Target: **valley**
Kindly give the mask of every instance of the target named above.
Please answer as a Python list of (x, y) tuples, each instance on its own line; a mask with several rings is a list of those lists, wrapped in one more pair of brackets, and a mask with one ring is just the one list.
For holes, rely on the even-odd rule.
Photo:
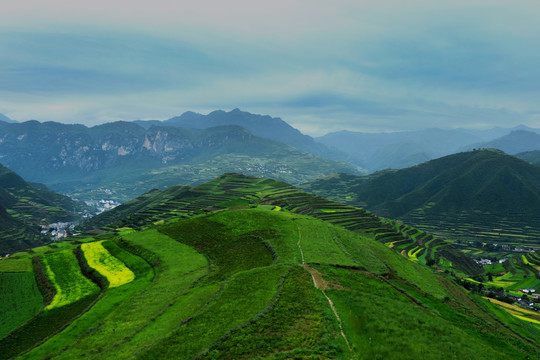
[[(56, 243), (18, 253), (0, 261), (0, 294), (11, 294), (14, 289), (27, 292), (29, 301), (2, 323), (0, 358), (42, 359), (103, 358), (129, 359), (196, 358), (269, 358), (316, 357), (337, 359), (391, 357), (398, 351), (408, 349), (404, 358), (439, 358), (450, 351), (458, 357), (485, 359), (530, 358), (540, 355), (540, 315), (534, 311), (502, 305), (482, 292), (465, 291), (460, 282), (471, 284), (485, 275), (485, 286), (511, 281), (527, 269), (514, 262), (483, 269), (452, 245), (407, 225), (380, 218), (366, 211), (309, 194), (281, 181), (229, 173), (195, 187), (176, 186), (163, 190), (154, 190), (83, 222), (77, 229), (81, 234)], [(540, 262), (533, 253), (524, 256), (532, 269)], [(2, 295), (6, 308), (13, 307), (17, 298)], [(523, 282), (505, 287), (513, 294)], [(414, 336), (416, 346), (410, 346), (409, 336)], [(102, 228), (99, 236), (92, 230)]]
[(0, 16), (0, 360), (540, 360), (540, 37), (540, 2), (430, 1), (216, 1), (24, 1), (3, 1)]
[[(233, 110), (206, 115), (190, 113), (165, 121), (117, 122), (94, 127), (33, 122), (4, 124), (3, 159), (35, 177), (31, 165), (44, 170), (39, 178), (70, 197), (54, 193), (44, 185), (27, 182), (8, 168), (0, 168), (0, 192), (6, 225), (0, 237), (0, 292), (4, 315), (0, 327), (0, 359), (62, 359), (265, 358), (272, 359), (303, 358), (349, 359), (392, 357), (407, 350), (401, 358), (440, 358), (450, 352), (458, 358), (493, 359), (540, 357), (540, 300), (535, 290), (540, 289), (540, 230), (536, 216), (540, 207), (540, 170), (531, 163), (533, 152), (521, 159), (494, 149), (473, 150), (450, 155), (399, 170), (385, 169), (368, 175), (357, 160), (318, 144), (281, 120)], [(49, 165), (22, 150), (27, 137), (51, 156)], [(262, 119), (280, 130), (259, 138), (268, 128), (258, 126)], [(54, 139), (61, 147), (49, 147), (31, 136)], [(39, 162), (20, 164), (21, 158)]]

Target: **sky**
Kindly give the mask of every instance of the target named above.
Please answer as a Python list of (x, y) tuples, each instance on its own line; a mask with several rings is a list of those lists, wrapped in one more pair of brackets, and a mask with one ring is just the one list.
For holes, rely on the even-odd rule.
[(332, 131), (346, 130), (371, 132), (463, 127), (483, 129), (498, 126), (511, 127), (521, 124), (540, 128), (540, 20), (539, 1), (461, 0), (346, 0), (230, 1), (138, 0), (19, 0), (3, 4), (0, 14), (0, 112), (19, 121), (31, 119), (93, 125), (118, 120), (167, 119), (191, 110), (205, 114), (217, 109), (235, 109), (279, 117), (309, 135), (319, 136)]

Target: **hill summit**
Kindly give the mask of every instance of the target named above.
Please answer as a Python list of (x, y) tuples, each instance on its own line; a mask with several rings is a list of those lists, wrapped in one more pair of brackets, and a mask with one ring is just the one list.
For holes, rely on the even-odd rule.
[[(491, 223), (493, 227), (504, 218), (510, 221), (502, 228), (515, 227), (523, 230), (525, 222), (534, 227), (540, 210), (540, 168), (499, 150), (489, 149), (459, 153), (426, 162), (406, 169), (381, 171), (365, 177), (345, 175), (329, 177), (304, 185), (303, 188), (322, 195), (364, 206), (380, 215), (404, 220), (414, 224), (432, 224), (440, 221), (451, 224), (450, 228), (459, 228), (461, 224), (469, 222), (485, 225)], [(474, 229), (467, 230), (474, 233)]]

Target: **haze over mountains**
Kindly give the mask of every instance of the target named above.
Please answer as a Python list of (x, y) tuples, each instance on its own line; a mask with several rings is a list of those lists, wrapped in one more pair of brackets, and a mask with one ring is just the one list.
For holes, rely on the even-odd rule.
[(302, 133), (279, 118), (253, 114), (235, 109), (228, 112), (220, 110), (205, 115), (189, 112), (164, 121), (152, 120), (128, 122), (122, 121), (90, 127), (49, 122), (27, 121), (23, 123), (8, 123), (0, 120), (0, 161), (28, 180), (45, 183), (53, 189), (82, 199), (99, 199), (104, 194), (118, 201), (126, 201), (153, 188), (163, 188), (180, 183), (195, 184), (215, 177), (224, 172), (238, 172), (250, 175), (271, 177), (296, 184), (339, 172), (358, 174), (389, 168), (404, 168), (465, 149), (488, 147), (500, 148), (510, 153), (540, 149), (537, 130), (521, 126), (515, 129), (495, 128), (483, 131), (460, 129), (449, 130), (429, 129), (421, 131), (386, 133), (357, 133), (346, 131), (328, 134), (316, 139)]
[[(362, 144), (366, 164), (415, 165), (404, 169), (387, 169), (363, 176), (352, 153), (347, 156), (348, 164), (303, 151), (299, 147), (319, 152), (327, 149), (280, 120), (235, 110), (204, 115), (189, 113), (167, 121), (114, 122), (92, 127), (35, 121), (13, 124), (0, 121), (0, 160), (73, 195), (113, 198), (127, 202), (81, 223), (75, 230), (85, 233), (0, 260), (1, 303), (12, 310), (20, 297), (34, 301), (0, 321), (0, 360), (14, 357), (71, 359), (91, 356), (99, 358), (214, 358), (227, 353), (232, 358), (274, 357), (309, 356), (342, 359), (378, 356), (382, 348), (390, 359), (414, 339), (414, 358), (426, 352), (438, 359), (448, 352), (478, 359), (537, 358), (538, 316), (534, 306), (516, 290), (540, 286), (537, 271), (540, 258), (530, 250), (539, 248), (540, 234), (540, 167), (496, 149), (467, 151), (425, 161), (460, 144), (489, 138), (471, 135), (468, 131), (431, 129), (424, 132), (368, 135), (357, 145), (358, 134), (350, 134), (349, 151)], [(0, 167), (0, 255), (50, 242), (38, 227), (52, 221), (77, 219), (67, 208), (79, 209), (75, 201), (26, 181), (5, 167)], [(487, 269), (477, 262), (486, 245), (511, 256)], [(497, 147), (531, 137), (534, 148), (534, 133), (519, 130), (492, 141)], [(522, 301), (523, 308), (514, 305), (510, 314), (483, 299), (489, 296), (499, 303)], [(276, 178), (299, 184), (312, 195)], [(373, 340), (379, 345), (360, 350)], [(440, 333), (446, 334), (446, 341), (437, 341)], [(265, 174), (268, 178), (245, 176)]]
[(0, 113), (0, 121), (2, 121), (10, 123), (16, 123), (16, 121), (11, 119), (3, 114)]
[(0, 13), (0, 216), (0, 360), (294, 360), (540, 360), (540, 128), (540, 36), (540, 1), (503, 2), (467, 1), (250, 1), (26, 1), (4, 1)]
[(456, 129), (445, 130), (436, 128), (418, 131), (385, 133), (362, 133), (346, 131), (331, 133), (315, 139), (331, 148), (334, 148), (346, 153), (351, 158), (355, 159), (359, 165), (370, 171), (375, 171), (387, 168), (403, 168), (454, 153), (479, 148), (496, 148), (511, 154), (516, 154), (520, 152), (540, 149), (540, 139), (539, 130), (521, 126), (509, 129), (497, 128), (486, 130)]
[(145, 127), (153, 125), (161, 125), (197, 129), (204, 129), (217, 126), (232, 125), (240, 126), (248, 130), (254, 135), (282, 142), (295, 147), (301, 150), (331, 159), (342, 160), (345, 155), (329, 149), (321, 143), (315, 141), (312, 137), (303, 134), (297, 129), (288, 124), (280, 118), (275, 118), (268, 115), (259, 115), (235, 109), (229, 112), (218, 110), (205, 115), (193, 112), (186, 112), (179, 116), (163, 121), (134, 121)]
[(514, 156), (519, 153), (537, 150), (540, 150), (540, 135), (536, 132), (525, 130), (515, 130), (510, 133), (502, 137), (490, 141), (472, 144), (462, 150), (471, 150), (474, 148), (496, 148)]
[[(540, 228), (537, 224), (540, 219), (540, 167), (534, 165), (498, 150), (478, 150), (450, 155), (405, 169), (383, 171), (362, 177), (349, 175), (331, 176), (302, 186), (305, 190), (314, 192), (322, 196), (341, 200), (369, 209), (382, 216), (401, 219), (408, 223), (431, 228), (438, 223), (438, 233), (444, 233), (448, 238), (462, 237), (458, 232), (469, 232), (469, 238), (482, 235), (488, 227), (505, 229), (491, 234), (495, 237), (505, 232), (508, 240), (515, 233), (520, 233), (524, 241), (531, 241), (535, 243), (539, 241)], [(466, 228), (465, 224), (474, 224), (470, 228)], [(499, 241), (507, 241), (503, 235)]]
[(45, 183), (58, 191), (85, 197), (101, 188), (117, 193), (116, 200), (126, 201), (155, 187), (162, 188), (180, 183), (191, 184), (208, 180), (224, 172), (233, 171), (262, 176), (270, 176), (294, 183), (298, 183), (336, 172), (346, 172), (357, 173), (357, 169), (345, 164), (307, 153), (280, 142), (256, 136), (244, 128), (234, 125), (219, 126), (203, 129), (190, 129), (167, 126), (151, 126), (146, 129), (134, 122), (115, 122), (88, 128), (82, 125), (71, 125), (49, 122), (28, 121), (23, 123), (11, 124), (0, 121), (0, 154), (2, 162), (28, 180)]

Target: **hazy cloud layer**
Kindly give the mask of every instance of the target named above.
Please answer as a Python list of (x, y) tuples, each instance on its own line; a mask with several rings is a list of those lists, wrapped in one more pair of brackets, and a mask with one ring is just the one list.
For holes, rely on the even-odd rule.
[(180, 3), (172, 1), (98, 1), (88, 2), (54, 0), (46, 2), (25, 0), (3, 6), (0, 22), (0, 112), (18, 120), (34, 119), (95, 124), (107, 121), (146, 118), (166, 119), (188, 110), (207, 112), (218, 108), (229, 109), (239, 107), (243, 110), (278, 116), (309, 133), (316, 134), (342, 129), (363, 130), (398, 130), (431, 127), (479, 127), (525, 125), (540, 127), (540, 68), (540, 23), (535, 19), (540, 10), (540, 3), (529, 1), (455, 1), (450, 4), (446, 1), (279, 1), (265, 4), (249, 1)]

